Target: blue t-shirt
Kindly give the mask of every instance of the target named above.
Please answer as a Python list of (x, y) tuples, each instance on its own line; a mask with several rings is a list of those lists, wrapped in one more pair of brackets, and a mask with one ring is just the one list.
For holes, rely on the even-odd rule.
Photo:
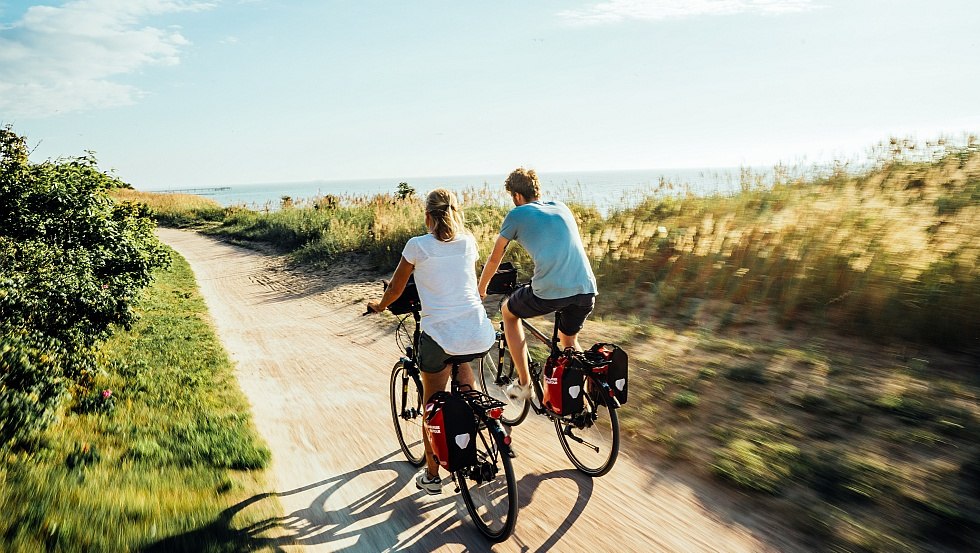
[(532, 286), (534, 295), (543, 299), (560, 299), (580, 294), (597, 293), (596, 281), (585, 253), (574, 216), (564, 203), (535, 201), (514, 208), (506, 216), (502, 224), (500, 235), (509, 240), (516, 240), (530, 255), (534, 263)]

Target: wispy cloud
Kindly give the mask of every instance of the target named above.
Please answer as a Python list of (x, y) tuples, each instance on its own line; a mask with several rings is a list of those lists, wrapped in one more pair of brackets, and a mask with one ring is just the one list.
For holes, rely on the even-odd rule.
[(56, 7), (39, 5), (28, 8), (20, 20), (0, 29), (0, 118), (49, 116), (53, 114), (131, 104), (145, 93), (136, 87), (113, 80), (151, 65), (173, 65), (179, 63), (181, 50), (189, 44), (177, 29), (146, 26), (146, 21), (154, 16), (171, 13), (209, 9), (212, 3), (187, 0), (73, 0)]
[(582, 9), (560, 11), (557, 16), (572, 25), (591, 25), (615, 23), (630, 20), (646, 20), (653, 21), (715, 15), (729, 15), (741, 13), (752, 13), (766, 15), (774, 15), (811, 10), (820, 7), (811, 0), (611, 0), (604, 2), (600, 2)]

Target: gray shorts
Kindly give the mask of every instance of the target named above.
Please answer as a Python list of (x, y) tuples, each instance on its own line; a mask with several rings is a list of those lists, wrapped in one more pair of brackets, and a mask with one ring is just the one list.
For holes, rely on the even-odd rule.
[[(445, 368), (448, 359), (455, 357), (446, 352), (433, 338), (423, 331), (420, 336), (418, 352), (419, 368), (422, 372), (431, 373), (439, 373)], [(486, 352), (481, 352), (476, 354), (461, 356), (454, 356), (457, 358), (467, 358), (478, 359), (483, 356)]]
[(525, 285), (511, 294), (507, 300), (507, 305), (511, 313), (522, 319), (529, 318), (555, 312), (560, 313), (558, 329), (566, 335), (577, 335), (583, 327), (586, 319), (593, 310), (595, 302), (595, 294), (581, 294), (559, 299), (543, 299), (534, 295), (531, 285)]

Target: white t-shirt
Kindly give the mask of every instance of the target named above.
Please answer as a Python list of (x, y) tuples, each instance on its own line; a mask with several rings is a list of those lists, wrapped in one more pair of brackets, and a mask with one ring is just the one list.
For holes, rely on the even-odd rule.
[(477, 288), (475, 266), (478, 256), (476, 241), (471, 234), (458, 235), (452, 242), (441, 242), (431, 234), (410, 238), (401, 255), (414, 266), (415, 280), (421, 302), (421, 329), (435, 340), (449, 355), (465, 355), (488, 350), (496, 340), (495, 330), (482, 304)]

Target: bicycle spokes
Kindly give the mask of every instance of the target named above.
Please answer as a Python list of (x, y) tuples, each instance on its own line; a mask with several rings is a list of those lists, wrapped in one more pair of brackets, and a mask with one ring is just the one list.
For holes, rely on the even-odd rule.
[(583, 412), (571, 416), (554, 418), (555, 427), (563, 449), (576, 468), (592, 476), (601, 476), (610, 470), (618, 454), (620, 440), (617, 410), (609, 408), (607, 397), (598, 394), (594, 398), (587, 395)]
[(567, 425), (564, 432), (564, 435), (580, 444), (593, 450), (597, 453), (601, 452), (599, 446), (590, 443), (577, 436), (573, 432), (573, 425)]
[(512, 361), (504, 345), (504, 349), (498, 351), (496, 356), (491, 353), (481, 359), (478, 382), (484, 393), (501, 402), (503, 407), (501, 421), (510, 426), (515, 426), (524, 420), (529, 408), (529, 401), (516, 401), (509, 398), (506, 393), (507, 386), (517, 378)]
[(498, 421), (486, 421), (486, 426), (479, 431), (479, 439), (477, 449), (477, 463), (455, 473), (454, 478), (474, 523), (491, 541), (498, 542), (507, 538), (513, 530), (516, 520), (518, 503), (517, 488), (510, 456), (502, 453), (492, 433), (496, 430), (488, 427), (499, 426)]
[(399, 444), (408, 461), (415, 466), (421, 466), (424, 462), (424, 446), (421, 441), (422, 435), (422, 390), (418, 383), (409, 372), (409, 366), (400, 361), (393, 368), (391, 377), (390, 394), (390, 406), (396, 434)]

